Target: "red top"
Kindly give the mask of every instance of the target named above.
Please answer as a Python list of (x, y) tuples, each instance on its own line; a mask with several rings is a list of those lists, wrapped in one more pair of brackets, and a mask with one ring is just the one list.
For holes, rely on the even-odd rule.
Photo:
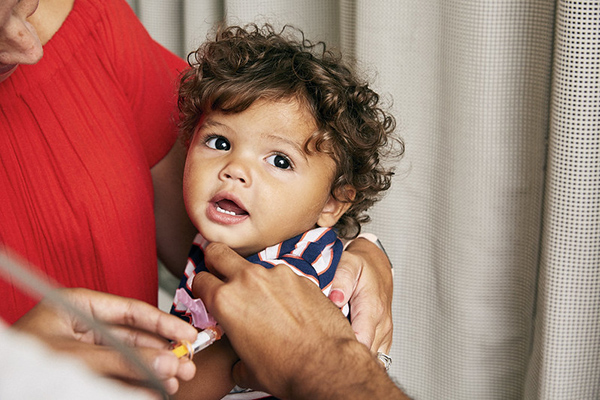
[[(5, 245), (27, 259), (66, 287), (85, 287), (140, 299), (155, 305), (157, 301), (157, 263), (152, 184), (150, 170), (171, 148), (176, 138), (175, 116), (177, 73), (186, 67), (186, 63), (152, 40), (126, 2), (121, 0), (76, 0), (73, 9), (60, 29), (44, 47), (44, 56), (37, 65), (20, 65), (10, 78), (0, 84), (0, 246)], [(11, 324), (34, 305), (35, 301), (8, 283), (0, 276), (0, 316)]]

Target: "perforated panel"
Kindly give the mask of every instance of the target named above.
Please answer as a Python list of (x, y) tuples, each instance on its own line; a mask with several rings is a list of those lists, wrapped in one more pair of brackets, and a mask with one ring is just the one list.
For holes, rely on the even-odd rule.
[(531, 398), (546, 399), (599, 399), (600, 366), (598, 358), (600, 354), (600, 58), (599, 2), (595, 1), (560, 1), (557, 9), (554, 70), (547, 175), (538, 317), (536, 324), (535, 348), (531, 374)]
[(365, 0), (357, 4), (357, 58), (369, 63), (379, 72), (378, 87), (391, 93), (400, 123), (400, 133), (406, 140), (406, 157), (400, 162), (392, 193), (375, 209), (373, 226), (367, 227), (381, 236), (396, 265), (394, 311), (393, 375), (414, 399), (522, 399), (532, 337), (541, 221), (546, 138), (548, 130), (554, 5), (546, 1), (415, 1), (387, 2), (380, 8)]

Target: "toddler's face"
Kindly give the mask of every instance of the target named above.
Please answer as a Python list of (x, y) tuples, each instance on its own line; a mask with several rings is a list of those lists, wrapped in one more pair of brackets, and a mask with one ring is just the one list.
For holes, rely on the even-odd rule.
[(186, 163), (184, 178), (184, 197), (188, 213), (201, 234), (209, 241), (225, 243), (243, 256), (247, 256), (317, 226), (331, 226), (336, 222), (331, 219), (328, 212), (340, 204), (329, 195), (336, 165), (328, 154), (313, 152), (308, 155), (303, 146), (317, 128), (315, 121), (305, 108), (294, 101), (280, 101), (276, 102), (259, 100), (246, 110), (235, 114), (212, 112), (204, 116), (191, 141)]

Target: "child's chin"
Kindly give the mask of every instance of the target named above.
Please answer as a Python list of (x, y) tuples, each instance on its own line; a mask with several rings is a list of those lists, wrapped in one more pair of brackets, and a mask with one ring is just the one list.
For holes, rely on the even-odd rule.
[(206, 238), (210, 242), (217, 242), (222, 243), (229, 247), (241, 256), (247, 257), (261, 250), (254, 251), (245, 244), (235, 240), (229, 234), (228, 237), (222, 237), (216, 236), (212, 238)]

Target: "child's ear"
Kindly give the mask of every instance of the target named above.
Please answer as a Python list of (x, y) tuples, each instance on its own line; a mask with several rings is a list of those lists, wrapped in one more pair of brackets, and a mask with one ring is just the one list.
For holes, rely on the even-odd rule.
[[(352, 205), (351, 201), (355, 199), (356, 191), (351, 185), (347, 185), (336, 190), (336, 196), (330, 195), (318, 219), (317, 224), (320, 227), (331, 227), (335, 225), (341, 217)], [(346, 199), (349, 201), (341, 201), (336, 199)]]

